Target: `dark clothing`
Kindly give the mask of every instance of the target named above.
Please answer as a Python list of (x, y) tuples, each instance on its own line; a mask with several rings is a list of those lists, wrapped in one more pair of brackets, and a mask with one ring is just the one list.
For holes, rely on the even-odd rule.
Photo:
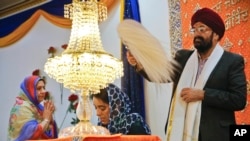
[[(205, 94), (202, 103), (200, 124), (199, 133), (202, 141), (229, 141), (229, 125), (236, 123), (235, 120), (234, 112), (240, 110), (244, 109), (246, 102), (247, 87), (246, 86), (246, 77), (244, 71), (244, 60), (242, 56), (225, 51), (224, 52), (218, 63), (213, 70), (210, 75), (204, 87)], [(187, 50), (178, 50), (175, 56), (175, 60), (180, 63), (180, 68), (175, 71), (175, 75), (173, 78), (174, 87), (173, 90), (175, 90), (181, 75), (186, 63), (193, 51)], [(145, 72), (141, 71), (139, 73), (147, 78)]]
[[(138, 120), (139, 121), (134, 122), (128, 130), (130, 131), (126, 134), (128, 135), (150, 135), (145, 129), (142, 123)], [(105, 126), (106, 125), (101, 125), (104, 127), (108, 129), (107, 125)], [(115, 134), (117, 134), (116, 132)]]
[(135, 121), (137, 122), (133, 123), (127, 135), (149, 135), (146, 131), (143, 125), (140, 121)]

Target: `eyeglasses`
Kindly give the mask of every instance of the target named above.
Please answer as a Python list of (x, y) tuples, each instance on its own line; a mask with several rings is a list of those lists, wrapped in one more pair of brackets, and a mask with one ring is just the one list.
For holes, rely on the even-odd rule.
[(129, 47), (127, 46), (124, 47), (126, 48), (124, 49), (129, 50)]
[(198, 33), (196, 32), (200, 33), (204, 33), (210, 30), (210, 28), (204, 26), (200, 26), (200, 27), (190, 29), (190, 33), (193, 34)]

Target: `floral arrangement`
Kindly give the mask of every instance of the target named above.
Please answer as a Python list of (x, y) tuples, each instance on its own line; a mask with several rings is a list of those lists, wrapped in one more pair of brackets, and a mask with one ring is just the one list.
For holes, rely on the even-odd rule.
[[(72, 94), (68, 97), (68, 101), (70, 102), (67, 110), (63, 120), (61, 124), (59, 129), (61, 129), (62, 126), (69, 112), (70, 113), (76, 113), (76, 109), (78, 105), (78, 95), (76, 94)], [(71, 123), (72, 125), (76, 125), (79, 121), (79, 118), (78, 120), (77, 115), (74, 119), (73, 117)]]
[(78, 105), (78, 95), (74, 94), (72, 94), (68, 97), (68, 101), (70, 102), (69, 109), (68, 107), (69, 112), (74, 112), (75, 114), (76, 110), (76, 109)]
[[(68, 112), (72, 113), (76, 113), (76, 109), (78, 105), (78, 95), (76, 94), (72, 94), (68, 97), (68, 101), (70, 102), (68, 109)], [(72, 118), (71, 124), (74, 125), (78, 123), (79, 121), (80, 120), (76, 117), (77, 118)]]

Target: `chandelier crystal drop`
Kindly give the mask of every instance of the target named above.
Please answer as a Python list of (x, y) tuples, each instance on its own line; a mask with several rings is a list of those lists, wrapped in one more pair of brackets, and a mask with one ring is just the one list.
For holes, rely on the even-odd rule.
[(119, 59), (115, 58), (104, 50), (102, 44), (99, 30), (98, 23), (105, 20), (107, 17), (107, 10), (106, 6), (102, 3), (96, 0), (73, 0), (71, 4), (64, 5), (64, 16), (72, 20), (72, 28), (70, 38), (68, 45), (66, 49), (61, 55), (49, 58), (45, 64), (44, 69), (48, 76), (54, 79), (59, 83), (63, 83), (64, 87), (74, 91), (79, 91), (84, 94), (94, 94), (100, 92), (100, 89), (105, 88), (108, 83), (112, 83), (116, 78), (123, 76), (123, 63)]

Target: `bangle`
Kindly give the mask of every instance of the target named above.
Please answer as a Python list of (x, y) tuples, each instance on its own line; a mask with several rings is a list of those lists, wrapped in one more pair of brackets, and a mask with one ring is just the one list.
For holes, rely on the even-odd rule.
[(44, 130), (48, 127), (49, 123), (49, 120), (45, 118), (41, 123), (40, 123), (42, 127)]
[(46, 117), (43, 121), (47, 123), (49, 123), (49, 121)]

